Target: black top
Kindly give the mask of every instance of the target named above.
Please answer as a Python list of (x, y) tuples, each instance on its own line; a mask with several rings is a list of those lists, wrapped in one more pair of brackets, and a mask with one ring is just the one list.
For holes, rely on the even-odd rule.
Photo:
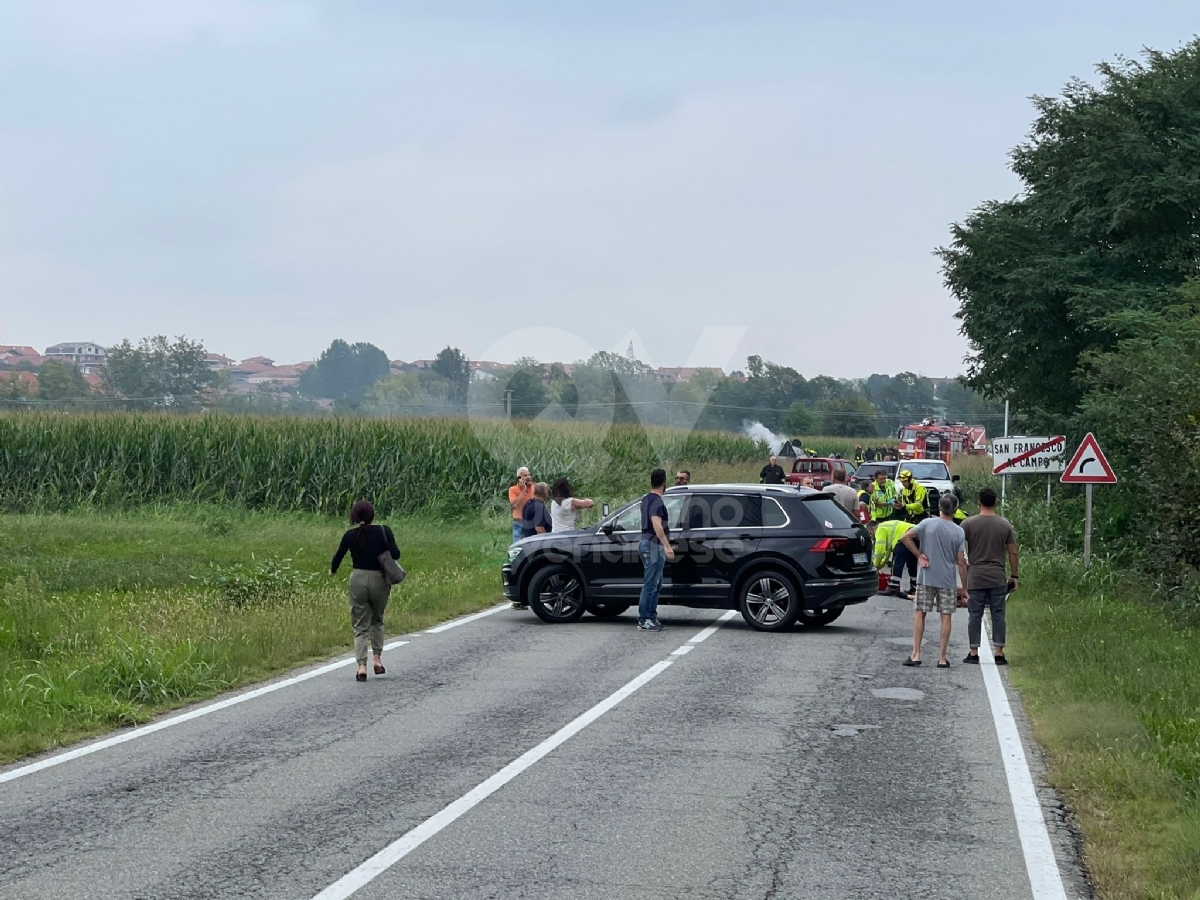
[(330, 571), (336, 573), (346, 553), (350, 553), (354, 569), (361, 570), (382, 571), (377, 558), (386, 551), (395, 559), (399, 560), (400, 554), (393, 533), (388, 526), (371, 525), (367, 527), (365, 537), (360, 541), (362, 531), (359, 526), (346, 531), (332, 560)]
[(777, 464), (764, 466), (760, 473), (762, 483), (767, 484), (783, 484), (786, 480), (786, 476), (783, 468)]
[(658, 539), (651, 520), (655, 516), (660, 518), (664, 535), (668, 540), (670, 536), (667, 511), (663, 497), (651, 491), (643, 497), (641, 503), (641, 539)]
[(534, 497), (526, 503), (522, 512), (522, 537), (529, 537), (537, 534), (536, 527), (541, 526), (544, 530), (543, 534), (552, 531), (552, 520), (544, 502)]

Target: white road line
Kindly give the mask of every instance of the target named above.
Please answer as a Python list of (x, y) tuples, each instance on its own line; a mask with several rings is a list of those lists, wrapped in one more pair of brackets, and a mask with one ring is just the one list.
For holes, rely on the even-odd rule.
[(1004, 686), (990, 651), (990, 631), (985, 620), (984, 640), (981, 649), (981, 667), (1001, 750), (1020, 841), (1034, 900), (1066, 900), (1066, 894), (1045, 821), (1041, 805), (1036, 793), (1021, 739)]
[[(596, 705), (428, 819), (399, 838), (318, 894), (313, 900), (344, 900), (386, 871), (426, 841), (437, 834), (589, 725), (593, 723), (672, 665), (675, 660), (670, 657), (657, 663)], [(711, 636), (737, 612), (728, 610), (715, 624), (703, 630), (683, 646), (690, 648)]]
[[(355, 658), (351, 656), (341, 658), (333, 662), (301, 674), (276, 682), (143, 726), (52, 756), (24, 766), (0, 773), (0, 783), (8, 782), (163, 730), (257, 698), (348, 666), (355, 663)], [(384, 644), (384, 651), (391, 650), (406, 645), (409, 641), (400, 640)]]
[(426, 629), (425, 633), (430, 634), (436, 634), (477, 620), (497, 613), (511, 607), (511, 603), (505, 603), (480, 612), (455, 619), (438, 626)]

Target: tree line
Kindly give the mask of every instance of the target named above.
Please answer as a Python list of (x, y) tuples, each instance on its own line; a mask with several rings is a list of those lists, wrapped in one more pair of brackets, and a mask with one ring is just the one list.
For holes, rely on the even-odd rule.
[[(335, 340), (290, 390), (266, 384), (251, 392), (229, 392), (227, 376), (208, 367), (204, 345), (181, 337), (173, 341), (161, 336), (111, 347), (103, 384), (94, 391), (73, 366), (52, 360), (42, 366), (36, 399), (67, 403), (102, 398), (134, 407), (162, 406), (184, 410), (205, 406), (248, 413), (320, 412), (317, 401), (333, 401), (334, 412), (370, 415), (479, 415), (523, 419), (584, 420), (738, 431), (751, 419), (792, 435), (885, 436), (913, 420), (938, 413), (954, 420), (988, 423), (998, 416), (998, 407), (957, 381), (936, 390), (933, 381), (913, 373), (875, 374), (865, 379), (806, 378), (793, 368), (752, 356), (747, 359), (745, 375), (726, 376), (702, 368), (688, 381), (666, 385), (646, 362), (603, 351), (567, 366), (525, 358), (495, 373), (473, 372), (465, 353), (446, 346), (426, 369), (394, 372), (384, 351), (371, 344)], [(0, 399), (29, 399), (15, 375), (9, 383), (0, 376)]]

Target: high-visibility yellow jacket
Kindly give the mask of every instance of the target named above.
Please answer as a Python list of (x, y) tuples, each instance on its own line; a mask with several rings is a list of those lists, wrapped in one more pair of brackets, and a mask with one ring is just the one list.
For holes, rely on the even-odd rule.
[[(895, 512), (893, 504), (897, 497), (897, 492), (893, 481), (887, 480), (881, 489), (877, 484), (871, 487), (871, 502), (870, 506), (872, 519), (876, 521), (883, 521), (891, 518)], [(885, 504), (880, 507), (880, 503)]]
[(926, 487), (913, 480), (911, 490), (901, 490), (899, 496), (905, 507), (906, 514), (911, 518), (916, 518), (926, 513), (926, 502), (927, 492)]
[(915, 527), (911, 523), (901, 520), (889, 520), (878, 525), (875, 535), (873, 562), (876, 568), (882, 568), (890, 559), (895, 548), (900, 542), (904, 534)]

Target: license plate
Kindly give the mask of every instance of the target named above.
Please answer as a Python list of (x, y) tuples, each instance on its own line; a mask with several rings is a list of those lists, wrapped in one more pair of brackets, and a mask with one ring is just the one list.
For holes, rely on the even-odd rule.
[(861, 565), (866, 566), (868, 559), (867, 554), (863, 553), (855, 553), (853, 556), (853, 560), (856, 565)]

